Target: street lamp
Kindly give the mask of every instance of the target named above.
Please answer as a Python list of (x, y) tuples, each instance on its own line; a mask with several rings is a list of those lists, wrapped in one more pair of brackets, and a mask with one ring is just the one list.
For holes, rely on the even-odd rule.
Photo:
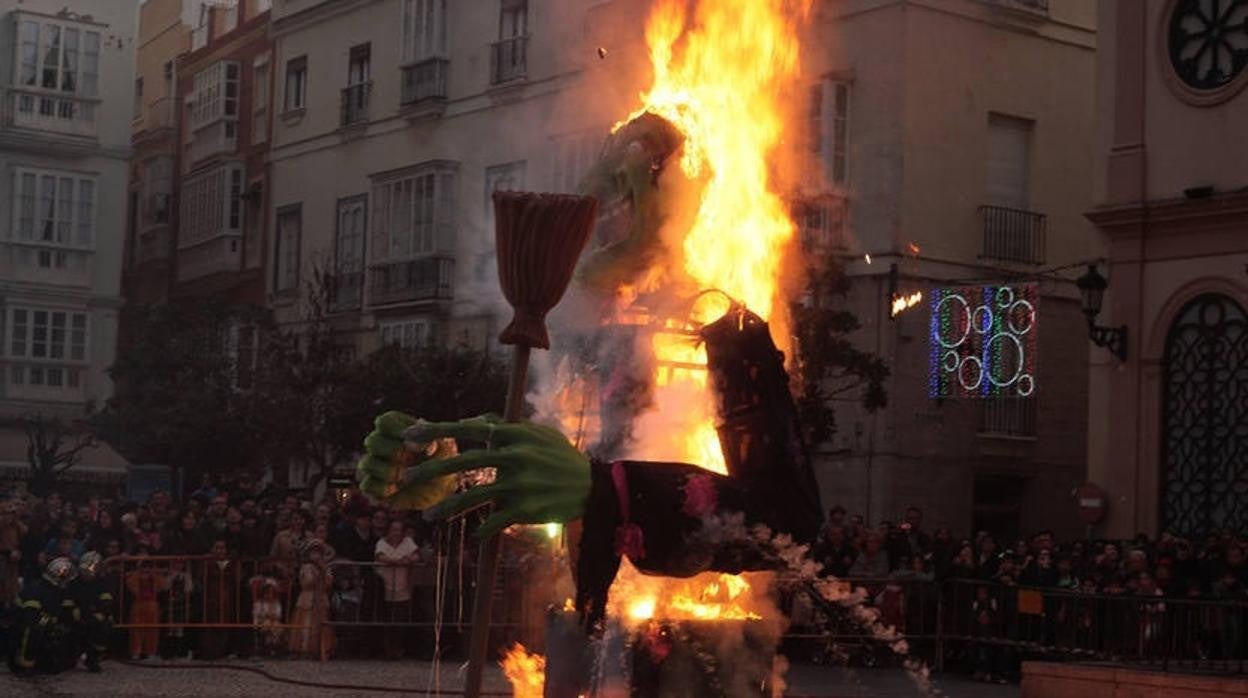
[(1082, 309), (1087, 318), (1090, 338), (1095, 345), (1106, 348), (1120, 360), (1125, 361), (1127, 357), (1127, 328), (1123, 326), (1110, 328), (1097, 325), (1095, 321), (1102, 308), (1104, 293), (1109, 283), (1099, 272), (1095, 264), (1089, 264), (1087, 272), (1075, 282), (1082, 296)]

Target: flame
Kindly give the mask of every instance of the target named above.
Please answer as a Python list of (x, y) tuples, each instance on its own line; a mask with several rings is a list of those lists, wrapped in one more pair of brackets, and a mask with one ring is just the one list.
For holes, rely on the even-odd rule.
[(500, 665), (512, 687), (514, 698), (542, 698), (544, 691), (545, 659), (542, 655), (530, 654), (522, 644), (516, 643), (504, 656)]
[[(795, 239), (796, 227), (772, 177), (789, 115), (783, 89), (800, 74), (797, 27), (808, 16), (813, 0), (657, 0), (645, 31), (653, 69), (653, 83), (640, 97), (641, 105), (615, 129), (648, 112), (664, 117), (685, 136), (679, 167), (688, 178), (703, 181), (689, 229), (672, 249), (672, 257), (699, 289), (723, 292), (703, 294), (691, 309), (688, 327), (665, 320), (649, 341), (656, 360), (652, 409), (637, 416), (633, 457), (693, 463), (719, 473), (728, 472), (716, 428), (716, 417), (708, 380), (706, 348), (697, 340), (696, 327), (722, 318), (735, 299), (768, 321), (779, 349), (789, 350), (788, 319), (781, 282), (786, 252)], [(751, 584), (743, 577), (707, 573), (683, 581), (645, 577), (625, 562), (610, 593), (619, 602), (610, 614), (636, 621), (655, 617), (697, 620), (758, 618)], [(620, 299), (634, 298), (637, 289), (624, 289)], [(666, 277), (662, 270), (651, 270), (646, 279)]]
[(893, 298), (891, 305), (891, 316), (895, 317), (908, 309), (917, 305), (922, 301), (923, 295), (921, 291), (917, 291), (907, 295), (898, 295)]
[[(813, 0), (657, 0), (645, 31), (653, 69), (653, 84), (640, 96), (641, 105), (615, 129), (649, 111), (671, 122), (685, 138), (679, 167), (691, 179), (705, 178), (692, 223), (673, 255), (700, 289), (715, 289), (724, 293), (704, 295), (692, 310), (690, 320), (701, 325), (718, 319), (729, 310), (731, 297), (769, 321), (780, 350), (788, 350), (787, 320), (780, 284), (785, 252), (794, 239), (796, 227), (773, 179), (773, 158), (781, 146), (787, 115), (782, 88), (800, 73), (797, 25), (808, 15)], [(726, 472), (707, 384), (705, 349), (681, 334), (661, 332), (654, 336), (652, 349), (658, 359), (653, 410), (642, 415), (635, 426), (642, 458), (691, 462), (717, 472)]]
[(755, 589), (767, 587), (760, 574), (737, 575), (709, 572), (683, 579), (654, 577), (642, 574), (628, 561), (624, 560), (611, 590), (608, 611), (611, 616), (624, 619), (626, 623), (635, 624), (655, 618), (670, 620), (742, 620), (763, 618), (760, 614), (767, 606), (767, 600), (755, 597)]

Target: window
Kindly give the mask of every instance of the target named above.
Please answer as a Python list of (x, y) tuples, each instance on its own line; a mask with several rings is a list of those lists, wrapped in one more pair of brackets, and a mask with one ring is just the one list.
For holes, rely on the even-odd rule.
[(8, 358), (57, 361), (85, 361), (87, 348), (87, 314), (83, 312), (16, 307), (9, 309)]
[(1033, 121), (996, 114), (989, 114), (986, 171), (987, 203), (992, 206), (1003, 207), (1026, 211), (1030, 205), (1029, 189), (1031, 136)]
[(192, 98), (191, 128), (197, 130), (223, 119), (236, 119), (238, 115), (240, 65), (234, 61), (221, 61), (196, 74), (194, 78), (194, 90)]
[(371, 44), (361, 44), (350, 49), (348, 69), (348, 84), (342, 93), (342, 102), (341, 125), (346, 125), (367, 122), (371, 85), (370, 78)]
[(424, 320), (402, 320), (404, 321), (387, 322), (380, 324), (382, 343), (387, 346), (394, 345), (409, 349), (428, 345), (431, 341), (430, 324)]
[(306, 108), (307, 72), (307, 59), (305, 55), (288, 61), (286, 69), (285, 98), (284, 107), (287, 112)]
[(456, 177), (452, 167), (447, 165), (426, 165), (399, 176), (388, 177), (375, 184), (373, 198), (373, 257), (381, 261), (401, 261), (431, 254), (448, 244), (453, 238)]
[[(96, 185), (94, 178), (68, 173), (19, 168), (15, 172), (16, 242), (52, 248), (91, 248), (94, 236)], [(46, 250), (37, 255), (39, 266), (52, 269), (58, 260), (66, 257)], [(63, 263), (58, 268), (64, 268)]]
[(18, 77), (20, 86), (77, 94), (86, 97), (96, 97), (98, 92), (100, 45), (100, 33), (65, 24), (23, 17), (19, 26), (19, 56)]
[(142, 77), (138, 77), (135, 82), (133, 110), (133, 118), (137, 120), (143, 116), (143, 106), (144, 84)]
[(491, 84), (497, 84), (525, 77), (527, 72), (527, 0), (501, 0), (500, 7), (499, 40), (492, 48), (492, 65)]
[(443, 57), (447, 54), (446, 9), (446, 0), (402, 0), (403, 54), (404, 63), (412, 63), (435, 57)]
[(595, 130), (554, 138), (551, 151), (553, 155), (552, 171), (553, 191), (561, 193), (577, 193), (582, 180), (593, 165), (602, 148), (603, 139)]
[(287, 292), (296, 291), (299, 283), (300, 247), (302, 220), (301, 203), (279, 209), (277, 216), (277, 234), (275, 239), (274, 262), (274, 292)]
[(338, 206), (334, 259), (335, 292), (333, 305), (335, 309), (358, 308), (362, 298), (367, 208), (367, 197), (363, 195), (340, 200)]
[(527, 32), (527, 0), (501, 0), (500, 9), (500, 29), (499, 40), (505, 40), (525, 36)]
[(824, 164), (827, 176), (832, 184), (843, 185), (847, 183), (848, 167), (848, 138), (850, 99), (850, 85), (845, 82), (826, 80), (813, 86), (810, 102), (810, 130), (811, 148)]
[(223, 235), (238, 235), (242, 234), (241, 200), (244, 177), (243, 165), (237, 163), (230, 163), (187, 179), (183, 184), (181, 193), (179, 249), (195, 246)]
[(143, 185), (143, 220), (146, 226), (170, 223), (170, 214), (173, 167), (173, 158), (168, 156), (158, 156), (144, 162)]
[(252, 143), (262, 143), (268, 140), (268, 112), (270, 72), (269, 67), (269, 58), (267, 54), (257, 58), (253, 64), (253, 77), (252, 94), (253, 110)]

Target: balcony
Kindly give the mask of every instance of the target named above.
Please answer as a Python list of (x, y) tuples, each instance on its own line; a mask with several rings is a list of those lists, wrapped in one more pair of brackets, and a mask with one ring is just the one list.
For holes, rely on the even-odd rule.
[(7, 252), (0, 260), (0, 275), (9, 280), (44, 285), (78, 287), (87, 287), (91, 284), (94, 254), (91, 249), (52, 246), (35, 243), (11, 241), (5, 246)]
[(98, 136), (96, 117), (97, 100), (59, 93), (45, 92), (33, 89), (10, 87), (0, 108), (0, 126), (93, 140)]
[(339, 272), (332, 277), (332, 296), (330, 302), (330, 312), (341, 312), (360, 309), (362, 302), (364, 279), (364, 274), (361, 270), (354, 272)]
[(449, 60), (442, 58), (429, 58), (402, 68), (401, 87), (401, 104), (406, 106), (429, 102), (444, 102), (447, 97), (447, 79)]
[(344, 127), (367, 124), (369, 120), (369, 106), (371, 94), (372, 82), (353, 85), (342, 90), (341, 101), (340, 126)]
[(237, 122), (231, 119), (223, 119), (194, 132), (188, 148), (188, 156), (191, 163), (195, 164), (219, 154), (233, 154), (237, 148)]
[(84, 383), (86, 366), (81, 364), (52, 364), (33, 362), (9, 362), (4, 364), (5, 397), (12, 400), (24, 400), (44, 402), (80, 402), (85, 398)]
[(983, 246), (980, 257), (984, 259), (1024, 264), (1040, 265), (1045, 262), (1047, 247), (1047, 216), (1036, 212), (997, 206), (980, 206), (979, 213), (982, 221), (983, 237)]
[(527, 52), (528, 36), (520, 36), (494, 43), (491, 47), (491, 85), (497, 85), (523, 79), (527, 76)]
[(370, 267), (370, 306), (428, 301), (451, 300), (453, 296), (454, 259), (432, 256), (413, 260), (380, 264)]
[(1037, 417), (1035, 400), (1026, 398), (997, 398), (982, 400), (981, 405), (979, 435), (988, 436), (1029, 439), (1036, 437), (1036, 425)]

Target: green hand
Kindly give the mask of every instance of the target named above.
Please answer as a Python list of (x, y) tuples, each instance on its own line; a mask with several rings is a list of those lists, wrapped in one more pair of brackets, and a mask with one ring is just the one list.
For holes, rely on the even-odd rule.
[(503, 423), (495, 418), (480, 417), (452, 423), (417, 423), (404, 434), (409, 441), (426, 442), (438, 439), (459, 439), (488, 444), (492, 450), (471, 450), (446, 459), (427, 461), (408, 471), (405, 478), (409, 486), (419, 486), (456, 473), (487, 467), (497, 468), (497, 477), (494, 483), (473, 488), (445, 499), (428, 514), (436, 518), (452, 517), (487, 503), (494, 503), (495, 509), (479, 529), (479, 536), (488, 537), (513, 524), (564, 523), (582, 517), (590, 489), (591, 476), (588, 458), (571, 445), (565, 436), (555, 429), (531, 423)]
[(428, 479), (418, 484), (406, 484), (404, 477), (411, 467), (424, 460), (450, 457), (456, 454), (454, 442), (449, 440), (428, 440), (424, 442), (404, 441), (404, 431), (420, 422), (416, 418), (397, 412), (388, 412), (376, 418), (373, 431), (367, 436), (364, 442), (366, 452), (357, 465), (357, 479), (363, 493), (396, 509), (424, 509), (436, 505), (456, 490), (456, 478), (452, 476)]

